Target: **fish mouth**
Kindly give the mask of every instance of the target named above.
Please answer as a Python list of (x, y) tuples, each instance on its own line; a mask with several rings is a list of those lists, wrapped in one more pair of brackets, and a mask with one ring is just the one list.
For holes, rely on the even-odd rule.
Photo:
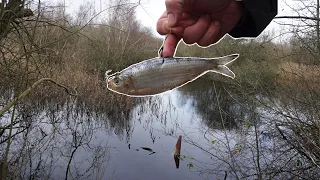
[(105, 74), (105, 76), (107, 84), (109, 84), (109, 82), (113, 80), (115, 77), (117, 73), (118, 75), (118, 72), (116, 72), (112, 74), (110, 74), (112, 70), (107, 70)]
[(116, 72), (112, 74), (110, 74), (112, 70), (107, 70), (105, 74), (105, 76), (107, 84), (108, 85), (110, 81), (114, 80), (114, 79), (119, 73), (120, 72)]
[[(119, 88), (114, 84), (115, 77), (116, 78), (119, 74), (119, 72), (116, 72), (112, 74), (109, 75), (107, 74), (108, 70), (106, 73), (106, 77), (107, 89), (108, 89), (114, 92), (119, 93), (117, 89)], [(109, 72), (111, 72), (110, 70)]]
[(114, 88), (113, 83), (111, 83), (115, 77), (113, 74), (109, 75), (108, 75), (106, 71), (106, 81), (107, 87), (109, 90), (113, 90)]
[(107, 82), (113, 81), (112, 80), (116, 77), (113, 75), (109, 75), (111, 76), (107, 77)]
[(109, 75), (112, 71), (113, 70), (107, 70), (105, 73), (105, 78), (107, 79), (111, 76), (113, 76), (111, 75), (113, 74)]

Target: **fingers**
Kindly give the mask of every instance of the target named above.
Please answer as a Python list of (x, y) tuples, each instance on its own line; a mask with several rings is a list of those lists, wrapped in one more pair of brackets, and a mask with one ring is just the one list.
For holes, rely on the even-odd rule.
[(161, 35), (165, 35), (169, 33), (171, 29), (171, 32), (178, 35), (178, 36), (182, 37), (184, 30), (186, 27), (194, 25), (198, 20), (198, 18), (193, 16), (186, 13), (183, 13), (180, 21), (177, 25), (171, 28), (167, 25), (169, 24), (168, 23), (167, 12), (165, 11), (162, 16), (158, 19), (156, 29), (157, 27), (157, 32)]
[(200, 39), (197, 43), (198, 43), (199, 46), (208, 46), (217, 42), (220, 38), (220, 34), (221, 34), (220, 30), (220, 26), (221, 26), (219, 21), (212, 21), (210, 25), (206, 32), (205, 33)]
[[(222, 33), (223, 28), (221, 28), (221, 22), (214, 20), (212, 22), (210, 16), (206, 15), (202, 15), (196, 22), (196, 19), (189, 17), (181, 20), (178, 26), (171, 28), (171, 33), (165, 43), (164, 46), (163, 56), (173, 56), (176, 46), (182, 37), (186, 44), (192, 44), (196, 43), (200, 46), (208, 46), (214, 44), (226, 33)], [(170, 28), (166, 24), (166, 18), (164, 15), (164, 18), (160, 18), (157, 25), (157, 30), (159, 34), (164, 35), (169, 34)]]
[(185, 4), (185, 0), (166, 0), (165, 3), (167, 12), (168, 24), (169, 27), (173, 27), (177, 25), (181, 19), (183, 11), (184, 11)]
[(205, 34), (211, 23), (211, 19), (209, 15), (202, 15), (195, 24), (186, 28), (184, 32), (183, 37), (184, 42), (188, 44), (192, 44), (200, 40), (203, 35)]
[(167, 38), (164, 42), (163, 46), (162, 57), (172, 57), (174, 56), (177, 45), (181, 39), (181, 37), (180, 37), (175, 34), (169, 34)]
[[(221, 37), (221, 24), (217, 21), (211, 21), (211, 19), (208, 15), (204, 15), (198, 19), (198, 21), (188, 19), (181, 21), (180, 25), (174, 28), (171, 28), (171, 33), (165, 41), (163, 46), (164, 48), (162, 52), (162, 57), (171, 57), (174, 55), (176, 47), (182, 37), (186, 44), (191, 44), (196, 43), (201, 46), (208, 46), (218, 41)], [(157, 31), (163, 35), (169, 34), (170, 30), (167, 26), (163, 25), (166, 20), (163, 18), (158, 21)]]
[(170, 31), (170, 26), (169, 28), (168, 23), (167, 12), (165, 11), (162, 16), (158, 19), (156, 29), (157, 27), (157, 32), (161, 35), (165, 35), (169, 33)]

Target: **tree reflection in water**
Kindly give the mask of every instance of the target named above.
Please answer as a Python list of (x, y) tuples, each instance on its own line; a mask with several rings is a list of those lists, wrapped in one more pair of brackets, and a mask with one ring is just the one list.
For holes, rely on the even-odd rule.
[[(277, 117), (248, 98), (244, 98), (238, 95), (221, 83), (200, 79), (186, 86), (174, 91), (157, 96), (145, 98), (130, 98), (118, 95), (108, 95), (97, 99), (52, 97), (45, 99), (36, 98), (27, 100), (17, 106), (13, 136), (8, 163), (8, 176), (13, 179), (122, 179), (130, 177), (140, 179), (166, 179), (170, 178), (215, 179), (278, 179), (300, 177), (318, 178), (318, 170), (307, 163), (299, 163), (306, 159), (293, 150), (278, 134), (273, 121)], [(1, 120), (1, 124), (6, 130), (1, 129), (1, 151), (4, 152), (7, 139), (10, 114), (6, 114)], [(182, 144), (179, 172), (177, 171), (172, 153), (174, 149), (177, 139), (182, 134)], [(149, 151), (138, 151), (142, 147), (153, 150), (154, 154), (150, 155)], [(143, 168), (147, 169), (141, 174)]]
[[(123, 130), (127, 130), (127, 139), (131, 128), (129, 115), (131, 110), (129, 99), (120, 99), (120, 101), (98, 108), (78, 99), (60, 98), (52, 98), (44, 100), (30, 99), (17, 106), (17, 112), (15, 116), (15, 123), (11, 144), (8, 163), (8, 177), (14, 179), (76, 179), (80, 178), (85, 179), (89, 178), (98, 179), (104, 178), (104, 173), (108, 166), (110, 158), (109, 148), (113, 148), (108, 143), (108, 139), (104, 138), (108, 133), (113, 132), (122, 138), (123, 134)], [(1, 136), (1, 150), (4, 152), (8, 132), (2, 129)], [(2, 127), (10, 127), (5, 123), (9, 123), (10, 116), (10, 112), (1, 118)], [(130, 106), (125, 107), (126, 104)]]
[[(320, 177), (318, 167), (307, 161), (305, 157), (290, 146), (279, 132), (277, 124), (283, 122), (283, 116), (279, 116), (279, 107), (273, 108), (272, 104), (268, 104), (273, 97), (268, 97), (262, 100), (264, 97), (260, 95), (243, 96), (226, 84), (200, 79), (193, 83), (178, 90), (183, 94), (181, 101), (189, 97), (194, 99), (194, 106), (201, 118), (205, 126), (200, 128), (203, 134), (203, 138), (207, 141), (205, 146), (203, 142), (199, 143), (189, 136), (188, 143), (189, 143), (199, 148), (212, 159), (212, 162), (206, 163), (199, 161), (196, 162), (198, 169), (195, 171), (208, 178), (213, 178), (250, 179), (279, 179), (302, 178), (317, 179)], [(262, 104), (258, 104), (257, 96), (259, 100)]]

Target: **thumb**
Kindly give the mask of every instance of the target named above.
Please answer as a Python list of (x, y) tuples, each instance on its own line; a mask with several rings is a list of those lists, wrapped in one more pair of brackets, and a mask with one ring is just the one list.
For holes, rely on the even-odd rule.
[(166, 0), (165, 3), (167, 11), (168, 22), (168, 26), (170, 27), (174, 27), (175, 26), (180, 22), (185, 5), (185, 0)]

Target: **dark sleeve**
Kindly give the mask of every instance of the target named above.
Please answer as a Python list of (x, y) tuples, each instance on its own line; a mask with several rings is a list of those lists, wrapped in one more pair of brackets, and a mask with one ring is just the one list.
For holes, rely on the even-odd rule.
[(239, 22), (237, 26), (229, 33), (232, 37), (236, 38), (243, 37), (256, 37), (260, 35), (263, 30), (267, 27), (272, 20), (277, 14), (277, 0), (242, 0), (242, 5), (244, 9), (244, 13), (242, 18)]

